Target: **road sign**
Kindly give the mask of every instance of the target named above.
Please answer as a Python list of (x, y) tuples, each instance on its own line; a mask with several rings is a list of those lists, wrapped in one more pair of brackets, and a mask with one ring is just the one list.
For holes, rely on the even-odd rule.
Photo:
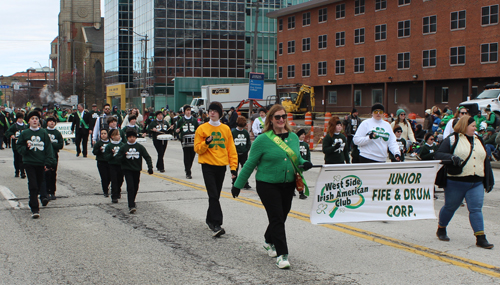
[(7, 89), (11, 87), (8, 85), (0, 85), (0, 89)]
[(251, 71), (250, 75), (249, 88), (249, 99), (263, 99), (264, 78), (264, 73), (252, 73)]
[(141, 92), (141, 96), (144, 97), (148, 97), (149, 96), (149, 92), (146, 90), (142, 90)]

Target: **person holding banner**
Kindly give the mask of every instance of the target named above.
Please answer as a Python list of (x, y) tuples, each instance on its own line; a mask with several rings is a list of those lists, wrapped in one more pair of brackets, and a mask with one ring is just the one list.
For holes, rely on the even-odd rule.
[[(268, 118), (265, 123), (262, 135), (258, 136), (252, 144), (249, 157), (242, 169), (231, 190), (233, 197), (238, 197), (240, 189), (244, 187), (253, 170), (257, 167), (256, 180), (256, 189), (268, 216), (269, 224), (264, 235), (265, 241), (264, 248), (269, 256), (276, 257), (276, 265), (282, 270), (290, 267), (285, 229), (285, 222), (291, 207), (294, 191), (296, 187), (297, 180), (304, 182), (299, 165), (305, 170), (311, 169), (312, 164), (301, 157), (299, 146), (299, 139), (288, 123), (286, 111), (282, 105), (276, 104), (269, 110)], [(305, 187), (307, 195), (308, 189)]]
[[(439, 213), (439, 217), (438, 228), (436, 234), (440, 241), (449, 241), (450, 239), (447, 235), (446, 229), (455, 212), (460, 206), (464, 198), (467, 200), (467, 207), (469, 211), (469, 221), (476, 237), (476, 246), (488, 249), (494, 248), (487, 240), (484, 231), (484, 223), (482, 209), (484, 198), (484, 192), (488, 193), (492, 190), (494, 183), (494, 178), (490, 162), (487, 155), (482, 139), (475, 134), (476, 127), (476, 123), (473, 117), (464, 114), (459, 120), (453, 129), (455, 133), (444, 139), (435, 155), (435, 159), (447, 161), (451, 161), (454, 167), (446, 165), (447, 169), (447, 175), (446, 186), (444, 186), (445, 196), (445, 203)], [(450, 175), (450, 169), (454, 174)]]
[(366, 120), (361, 123), (353, 139), (354, 143), (359, 147), (359, 163), (382, 163), (386, 162), (388, 154), (387, 150), (389, 149), (397, 161), (400, 161), (401, 154), (397, 141), (390, 124), (383, 120), (384, 110), (384, 106), (377, 103), (371, 107), (372, 118)]
[[(75, 141), (77, 154), (76, 155), (78, 158), (81, 152), (84, 158), (87, 157), (87, 147), (88, 143), (89, 133), (91, 134), (93, 132), (90, 130), (91, 118), (90, 113), (85, 111), (83, 104), (78, 104), (76, 113), (73, 119), (71, 129), (73, 134), (75, 132)], [(80, 147), (80, 143), (82, 144), (82, 148)]]

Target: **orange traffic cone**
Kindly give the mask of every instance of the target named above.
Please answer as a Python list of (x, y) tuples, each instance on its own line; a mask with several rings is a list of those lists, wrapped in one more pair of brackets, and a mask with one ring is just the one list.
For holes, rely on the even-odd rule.
[(312, 123), (312, 114), (309, 112), (308, 111), (305, 115), (305, 125), (311, 125)]
[(323, 137), (327, 137), (326, 136), (328, 130), (328, 126), (329, 120), (330, 120), (332, 116), (331, 113), (327, 112), (326, 114), (325, 112), (324, 128), (324, 133)]
[(287, 115), (287, 119), (289, 123), (290, 126), (296, 126), (296, 125), (293, 121), (293, 115), (292, 113), (288, 113)]
[(309, 143), (309, 149), (312, 150), (314, 149), (314, 126), (315, 125), (311, 124), (310, 136)]

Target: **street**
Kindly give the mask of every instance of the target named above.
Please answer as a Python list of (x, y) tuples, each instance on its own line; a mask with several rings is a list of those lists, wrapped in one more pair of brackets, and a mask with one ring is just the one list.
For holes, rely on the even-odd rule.
[[(76, 157), (75, 144), (70, 144), (60, 151), (56, 200), (41, 208), (39, 220), (32, 219), (28, 204), (27, 179), (14, 178), (13, 157), (11, 149), (0, 150), (0, 252), (0, 284), (473, 284), (500, 284), (500, 260), (498, 252), (500, 245), (500, 183), (496, 185), (491, 193), (486, 194), (483, 208), (486, 237), (496, 247), (490, 250), (476, 247), (466, 207), (459, 208), (447, 229), (451, 242), (441, 242), (436, 238), (437, 220), (421, 220), (406, 222), (370, 222), (314, 226), (309, 221), (312, 199), (301, 200), (295, 197), (286, 225), (291, 270), (281, 270), (276, 267), (274, 258), (269, 258), (263, 248), (267, 218), (255, 189), (254, 175), (249, 180), (252, 190), (242, 190), (239, 198), (233, 199), (230, 193), (231, 181), (228, 168), (221, 198), (226, 234), (219, 238), (214, 238), (204, 222), (208, 203), (200, 167), (195, 158), (192, 181), (185, 178), (181, 144), (177, 141), (170, 141), (165, 156), (166, 172), (148, 175), (144, 163), (137, 199), (137, 213), (129, 214), (126, 200), (126, 182), (122, 188), (122, 198), (118, 204), (112, 204), (111, 199), (103, 197), (96, 162), (90, 151), (88, 158)], [(319, 169), (314, 167), (304, 175), (312, 191)], [(155, 164), (157, 155), (149, 138), (145, 145)], [(434, 206), (437, 215), (445, 200), (441, 190)], [(312, 163), (323, 164), (323, 153), (312, 152)], [(500, 177), (500, 169), (494, 169), (495, 177)]]

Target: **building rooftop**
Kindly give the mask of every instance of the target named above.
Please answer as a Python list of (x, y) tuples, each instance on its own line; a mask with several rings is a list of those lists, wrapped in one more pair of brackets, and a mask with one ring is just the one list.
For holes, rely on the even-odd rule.
[(343, 0), (314, 0), (310, 1), (291, 6), (278, 10), (267, 13), (266, 16), (270, 18), (276, 18), (292, 14), (306, 10), (312, 9), (314, 8), (323, 6), (338, 2), (340, 2)]
[[(85, 39), (85, 42), (92, 45), (92, 52), (104, 52), (104, 29), (97, 29), (94, 27), (82, 27), (83, 34)], [(100, 21), (104, 21), (103, 17)]]

